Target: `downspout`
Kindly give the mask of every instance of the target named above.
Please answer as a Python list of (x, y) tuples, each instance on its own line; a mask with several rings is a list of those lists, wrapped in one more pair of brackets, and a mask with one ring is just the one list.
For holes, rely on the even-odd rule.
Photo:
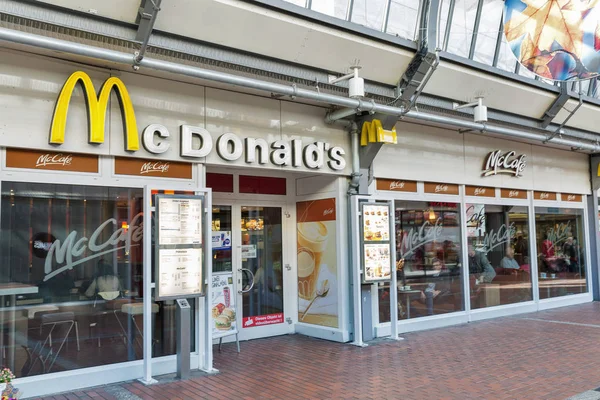
[(351, 137), (352, 164), (352, 168), (351, 179), (349, 184), (348, 195), (354, 195), (358, 194), (359, 182), (362, 174), (360, 174), (359, 145), (359, 137), (358, 126), (356, 122), (350, 122), (349, 130)]

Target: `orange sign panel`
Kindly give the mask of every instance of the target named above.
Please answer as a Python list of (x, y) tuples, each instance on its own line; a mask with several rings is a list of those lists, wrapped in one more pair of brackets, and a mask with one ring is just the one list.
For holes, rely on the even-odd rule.
[(466, 186), (466, 195), (468, 196), (485, 197), (495, 197), (495, 188), (486, 187), (472, 186)]
[(513, 199), (527, 199), (527, 192), (526, 190), (514, 189), (502, 189), (501, 192), (501, 196), (502, 198)]
[(382, 179), (377, 179), (376, 186), (377, 190), (386, 191), (414, 192), (417, 192), (417, 182), (413, 181), (400, 180)]
[(563, 193), (560, 198), (564, 201), (573, 202), (581, 202), (582, 200), (582, 195), (578, 194), (567, 194)]
[(548, 192), (543, 192), (535, 191), (534, 194), (534, 199), (537, 200), (543, 200), (552, 201), (557, 200), (557, 195), (556, 193)]
[(192, 164), (188, 163), (131, 158), (116, 157), (115, 160), (115, 174), (120, 175), (129, 175), (168, 178), (192, 179)]
[(9, 148), (6, 152), (6, 166), (9, 168), (20, 168), (40, 170), (46, 170), (93, 173), (98, 173), (99, 169), (98, 164), (98, 155), (84, 155), (68, 153), (33, 150), (17, 149)]
[(425, 193), (441, 194), (454, 195), (459, 195), (459, 189), (458, 185), (453, 184), (437, 183), (427, 183), (426, 181), (425, 185)]

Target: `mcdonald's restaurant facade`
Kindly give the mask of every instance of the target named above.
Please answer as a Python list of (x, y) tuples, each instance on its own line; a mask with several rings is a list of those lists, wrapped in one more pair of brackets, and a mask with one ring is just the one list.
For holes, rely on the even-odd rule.
[[(144, 377), (150, 364), (153, 376), (175, 372), (175, 306), (172, 301), (152, 301), (150, 335), (143, 327), (142, 299), (154, 296), (143, 288), (154, 281), (150, 260), (144, 260), (143, 217), (145, 193), (192, 193), (206, 187), (212, 190), (212, 266), (207, 283), (219, 296), (193, 303), (192, 367), (212, 371), (212, 340), (222, 338), (225, 345), (255, 338), (297, 333), (344, 343), (391, 335), (390, 276), (397, 275), (397, 327), (403, 332), (592, 301), (590, 215), (587, 205), (591, 193), (588, 155), (402, 122), (397, 125), (397, 145), (385, 145), (373, 162), (368, 195), (347, 196), (352, 160), (350, 136), (343, 128), (324, 124), (325, 108), (138, 74), (91, 67), (3, 49), (0, 64), (0, 223), (2, 363), (13, 370), (26, 397)], [(45, 342), (42, 334), (49, 325), (54, 330), (52, 352), (40, 353), (35, 346)], [(391, 253), (405, 261), (401, 271), (391, 267)], [(387, 211), (367, 211), (365, 203), (388, 206)]]

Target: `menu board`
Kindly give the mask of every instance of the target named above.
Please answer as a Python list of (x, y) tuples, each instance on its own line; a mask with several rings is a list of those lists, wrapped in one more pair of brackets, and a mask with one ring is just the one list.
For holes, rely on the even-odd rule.
[(389, 279), (391, 272), (391, 262), (389, 244), (364, 244), (364, 271), (365, 279), (370, 281), (374, 280)]
[(191, 297), (202, 293), (202, 249), (159, 249), (160, 278), (159, 279), (159, 291), (162, 297)]
[(187, 245), (202, 244), (202, 199), (174, 197), (175, 198), (163, 197), (159, 197), (158, 204), (160, 211), (160, 217), (158, 221), (159, 245)]
[[(167, 300), (203, 296), (205, 286), (204, 281), (203, 220), (203, 196), (157, 195), (155, 204), (157, 205), (156, 214), (158, 232), (155, 249), (156, 278), (156, 300)], [(230, 245), (230, 237), (225, 235), (213, 236), (212, 240), (218, 239), (223, 247)]]
[(363, 205), (363, 235), (365, 241), (388, 241), (390, 233), (389, 218), (389, 209), (387, 205)]
[(237, 333), (236, 316), (235, 299), (234, 285), (232, 272), (225, 272), (223, 273), (215, 273), (212, 277), (212, 297), (211, 306), (213, 329), (213, 338), (219, 338)]
[(390, 233), (390, 208), (388, 203), (362, 203), (362, 233), (361, 237), (362, 255), (362, 280), (367, 283), (391, 279), (392, 271), (392, 265)]

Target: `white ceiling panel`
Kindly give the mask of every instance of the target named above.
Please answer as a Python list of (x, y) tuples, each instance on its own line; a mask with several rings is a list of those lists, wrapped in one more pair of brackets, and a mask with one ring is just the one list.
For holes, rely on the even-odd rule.
[(477, 96), (484, 96), (484, 103), (487, 107), (533, 118), (540, 118), (548, 107), (552, 104), (557, 94), (555, 94), (515, 82), (461, 66), (446, 62), (442, 62), (431, 78), (424, 91), (430, 94), (464, 102), (474, 101)]
[(412, 52), (348, 33), (240, 1), (222, 0), (170, 0), (162, 3), (155, 27), (159, 30), (225, 46), (339, 73), (346, 73), (349, 67), (355, 60), (359, 60), (362, 67), (361, 75), (367, 79), (389, 84), (395, 85), (411, 59)]
[(103, 1), (91, 0), (37, 0), (40, 2), (49, 4), (99, 16), (128, 23), (135, 23), (141, 2), (140, 0), (107, 0)]

